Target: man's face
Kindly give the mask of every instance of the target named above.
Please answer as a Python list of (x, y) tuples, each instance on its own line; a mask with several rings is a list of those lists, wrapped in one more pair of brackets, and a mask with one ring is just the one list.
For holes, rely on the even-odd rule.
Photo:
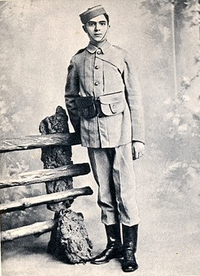
[(106, 19), (104, 15), (100, 15), (98, 16), (93, 18), (84, 25), (84, 29), (85, 31), (88, 35), (91, 42), (101, 42), (105, 40), (106, 39), (106, 35), (109, 27)]

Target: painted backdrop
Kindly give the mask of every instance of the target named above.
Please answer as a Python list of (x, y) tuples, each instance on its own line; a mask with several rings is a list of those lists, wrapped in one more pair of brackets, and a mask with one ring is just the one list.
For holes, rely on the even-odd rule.
[[(184, 1), (156, 0), (100, 0), (110, 16), (111, 26), (108, 39), (112, 43), (124, 48), (130, 52), (135, 63), (143, 94), (146, 128), (146, 153), (143, 159), (135, 163), (138, 181), (138, 199), (143, 219), (149, 221), (143, 229), (143, 236), (147, 237), (147, 228), (161, 232), (163, 228), (163, 220), (154, 213), (149, 217), (146, 210), (152, 205), (159, 213), (162, 208), (167, 215), (171, 216), (172, 229), (177, 216), (177, 210), (182, 210), (187, 218), (179, 217), (181, 226), (187, 225), (187, 233), (190, 240), (199, 241), (199, 221), (195, 218), (199, 217), (200, 195), (200, 91), (199, 74), (200, 70), (199, 29), (199, 5), (197, 0)], [(90, 6), (100, 4), (97, 0), (26, 0), (22, 1), (0, 1), (0, 38), (1, 42), (0, 61), (1, 70), (0, 81), (0, 139), (39, 134), (38, 128), (40, 121), (47, 116), (54, 114), (55, 110), (58, 105), (65, 107), (64, 98), (64, 90), (68, 65), (72, 56), (80, 49), (87, 45), (88, 39), (83, 31), (78, 15)], [(40, 159), (40, 150), (5, 154), (0, 155), (1, 178), (15, 177), (18, 173), (43, 168)], [(50, 215), (44, 206), (39, 210), (34, 208), (21, 212), (7, 214), (2, 217), (3, 229), (12, 228), (44, 219)], [(44, 192), (44, 187), (39, 184), (33, 187), (8, 189), (2, 192), (2, 202), (13, 200), (26, 196), (38, 195)], [(79, 162), (88, 161), (85, 149), (74, 147), (73, 160)], [(151, 228), (155, 221), (160, 222), (160, 230)], [(95, 204), (96, 197), (92, 197), (89, 202), (85, 199), (84, 204)], [(90, 184), (95, 191), (96, 187), (90, 174)], [(86, 219), (91, 219), (92, 213), (86, 210)], [(77, 180), (77, 185), (85, 185), (84, 180)], [(188, 246), (192, 252), (193, 243)]]

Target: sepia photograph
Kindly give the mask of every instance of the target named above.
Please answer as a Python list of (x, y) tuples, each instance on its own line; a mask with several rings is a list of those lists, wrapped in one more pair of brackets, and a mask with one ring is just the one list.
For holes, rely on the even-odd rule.
[(200, 0), (10, 0), (0, 2), (0, 172), (1, 276), (81, 276), (121, 276), (125, 275), (152, 276), (200, 276), (200, 74)]

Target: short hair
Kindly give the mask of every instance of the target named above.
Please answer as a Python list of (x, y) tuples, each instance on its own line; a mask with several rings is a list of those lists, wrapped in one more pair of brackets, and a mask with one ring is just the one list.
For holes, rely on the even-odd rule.
[(109, 15), (106, 13), (102, 14), (104, 15), (107, 21), (107, 22), (109, 26)]

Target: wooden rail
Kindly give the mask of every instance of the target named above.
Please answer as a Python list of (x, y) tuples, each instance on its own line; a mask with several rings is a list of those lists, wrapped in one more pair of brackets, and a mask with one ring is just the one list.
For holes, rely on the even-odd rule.
[(46, 169), (29, 172), (19, 174), (18, 178), (16, 179), (11, 179), (0, 181), (0, 189), (5, 188), (17, 186), (29, 185), (43, 182), (56, 180), (58, 179), (62, 179), (66, 177), (70, 177), (88, 174), (90, 172), (90, 168), (88, 163), (83, 163), (81, 164), (74, 164), (61, 167), (53, 169)]
[(0, 153), (4, 153), (7, 152), (24, 150), (31, 149), (42, 148), (48, 146), (53, 146), (58, 145), (62, 146), (71, 145), (76, 145), (80, 144), (80, 139), (77, 135), (76, 133), (55, 133), (57, 134), (40, 135), (36, 135), (17, 138), (15, 138), (0, 140)]
[(93, 194), (93, 192), (91, 188), (87, 186), (86, 187), (78, 188), (71, 189), (67, 191), (54, 193), (50, 194), (44, 195), (28, 198), (23, 198), (17, 201), (12, 201), (8, 203), (1, 204), (0, 207), (0, 213), (4, 213), (19, 210), (23, 210), (30, 207), (41, 205), (47, 203), (55, 203), (67, 200), (70, 197), (76, 197), (85, 195), (89, 195)]
[[(88, 163), (74, 164), (69, 161), (69, 165), (64, 166), (52, 169), (45, 169), (29, 172), (21, 173), (14, 179), (10, 178), (8, 179), (0, 180), (0, 189), (5, 188), (9, 188), (17, 186), (24, 186), (38, 183), (49, 182), (66, 178), (88, 174), (90, 171), (90, 167)], [(77, 145), (81, 143), (79, 136), (75, 133), (56, 133), (54, 134), (36, 135), (23, 137), (0, 140), (0, 153), (13, 152), (11, 151), (29, 150), (39, 148), (43, 149), (47, 147), (56, 146), (69, 146)], [(89, 186), (86, 187), (69, 189), (64, 191), (27, 198), (23, 198), (19, 200), (1, 204), (0, 207), (0, 213), (13, 212), (11, 211), (23, 210), (30, 207), (45, 204), (56, 203), (64, 201), (70, 198), (74, 198), (85, 195), (91, 195), (93, 192)], [(51, 231), (54, 227), (56, 223), (56, 220), (49, 220), (47, 221), (34, 223), (30, 225), (4, 231), (1, 232), (1, 242), (8, 241), (31, 235), (42, 234)]]
[(38, 222), (33, 224), (17, 228), (4, 231), (1, 232), (1, 241), (4, 242), (9, 241), (30, 235), (41, 234), (51, 231), (54, 227), (57, 221), (52, 219), (47, 221), (42, 222)]

